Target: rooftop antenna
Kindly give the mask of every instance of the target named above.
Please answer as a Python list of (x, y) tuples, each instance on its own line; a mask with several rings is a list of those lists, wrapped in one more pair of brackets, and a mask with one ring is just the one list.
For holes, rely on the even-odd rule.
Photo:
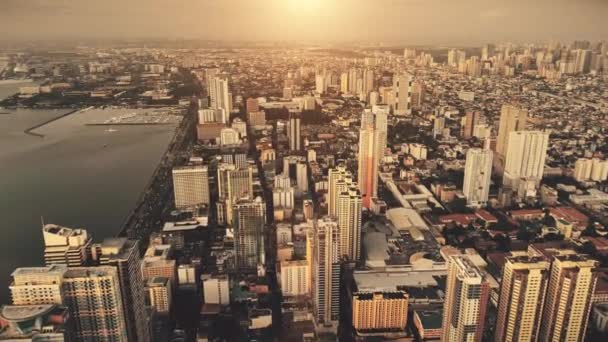
[(41, 218), (40, 216), (41, 220), (42, 227), (43, 229), (45, 225), (43, 216), (41, 214)]

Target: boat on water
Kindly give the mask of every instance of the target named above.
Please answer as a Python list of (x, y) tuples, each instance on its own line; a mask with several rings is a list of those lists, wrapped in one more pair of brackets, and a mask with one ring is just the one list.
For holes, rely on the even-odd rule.
[(105, 132), (111, 133), (115, 132), (119, 131), (118, 130), (110, 128), (111, 129), (106, 129)]

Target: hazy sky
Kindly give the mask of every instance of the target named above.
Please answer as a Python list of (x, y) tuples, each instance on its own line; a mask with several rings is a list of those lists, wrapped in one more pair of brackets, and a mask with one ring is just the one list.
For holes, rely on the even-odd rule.
[(608, 39), (608, 0), (0, 0), (0, 39), (88, 38), (197, 38), (219, 40), (279, 40), (380, 41), (410, 44), (470, 44), (488, 41), (533, 41), (554, 39), (569, 41), (575, 39)]

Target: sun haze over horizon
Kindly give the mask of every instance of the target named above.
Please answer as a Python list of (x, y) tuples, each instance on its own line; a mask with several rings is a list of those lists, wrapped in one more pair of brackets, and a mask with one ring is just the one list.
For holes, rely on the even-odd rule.
[(608, 1), (598, 0), (538, 0), (533, 2), (521, 0), (472, 0), (454, 1), (432, 0), (250, 0), (106, 0), (102, 1), (84, 0), (0, 0), (0, 40), (58, 39), (65, 38), (175, 38), (235, 41), (367, 41), (399, 42), (413, 44), (472, 44), (490, 41), (531, 41), (589, 39), (607, 39), (608, 27), (604, 21), (608, 8)]

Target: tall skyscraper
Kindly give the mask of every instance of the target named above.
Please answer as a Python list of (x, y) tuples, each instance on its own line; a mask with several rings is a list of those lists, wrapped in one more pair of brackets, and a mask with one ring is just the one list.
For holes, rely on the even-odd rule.
[(528, 111), (516, 106), (508, 104), (504, 104), (501, 109), (500, 121), (496, 146), (496, 151), (500, 156), (504, 157), (508, 150), (509, 136), (511, 132), (526, 130)]
[(403, 74), (393, 75), (393, 86), (395, 98), (393, 109), (393, 114), (403, 116), (406, 115), (411, 115), (412, 110), (411, 105), (411, 100), (412, 78), (410, 74), (404, 73)]
[(333, 217), (337, 217), (337, 207), (338, 195), (344, 191), (345, 191), (352, 185), (357, 183), (353, 181), (352, 175), (346, 168), (344, 165), (339, 165), (339, 166), (328, 171), (328, 214)]
[(314, 319), (317, 330), (336, 330), (340, 315), (340, 268), (338, 252), (339, 248), (339, 239), (338, 226), (336, 221), (328, 217), (325, 217), (314, 222), (314, 233), (312, 234), (312, 279)]
[(138, 241), (125, 238), (107, 238), (101, 243), (100, 248), (99, 264), (105, 266), (112, 266), (116, 268), (122, 296), (123, 311), (127, 326), (127, 330), (129, 341), (145, 342), (150, 340), (150, 334), (148, 320), (148, 316), (145, 309), (145, 295), (141, 269), (141, 261)]
[(105, 267), (79, 267), (69, 268), (64, 275), (63, 286), (63, 296), (65, 305), (69, 308), (70, 314), (74, 322), (74, 332), (78, 341), (114, 341), (118, 342), (137, 341), (145, 341), (141, 340), (128, 338), (126, 320), (126, 316), (123, 312), (124, 308), (121, 296), (121, 287), (117, 268), (107, 266)]
[(594, 292), (597, 280), (597, 274), (592, 271), (598, 266), (598, 262), (584, 255), (577, 254), (573, 251), (566, 251), (553, 256), (548, 287), (539, 336), (539, 341), (583, 341), (591, 308), (591, 299)]
[(328, 215), (337, 219), (339, 230), (339, 248), (338, 252), (340, 257), (345, 256), (352, 260), (358, 260), (360, 255), (361, 218), (362, 202), (361, 196), (357, 187), (357, 183), (353, 181), (351, 173), (342, 165), (334, 169), (330, 169), (328, 179), (329, 184), (328, 189)]
[(360, 257), (361, 237), (361, 218), (362, 212), (361, 201), (361, 195), (355, 185), (343, 191), (338, 194), (337, 205), (337, 215), (339, 231), (339, 256), (345, 256), (350, 260), (358, 261)]
[(545, 164), (549, 138), (549, 134), (544, 132), (536, 131), (517, 131), (509, 133), (508, 146), (506, 157), (505, 170), (503, 180), (504, 185), (513, 189), (517, 189), (523, 179), (528, 182), (533, 182), (537, 188), (542, 178)]
[(484, 206), (488, 200), (491, 177), (493, 152), (490, 150), (484, 150), (476, 148), (471, 148), (467, 151), (464, 177), (463, 192), (467, 200), (467, 204), (470, 206), (479, 207)]
[(463, 127), (462, 135), (464, 139), (469, 139), (474, 136), (474, 131), (475, 125), (479, 124), (479, 123), (481, 119), (481, 113), (482, 112), (470, 110), (466, 112), (465, 117), (465, 121)]
[(346, 94), (348, 93), (349, 89), (349, 84), (348, 80), (349, 74), (346, 72), (345, 72), (341, 74), (340, 81), (340, 87), (341, 93)]
[(237, 268), (241, 270), (253, 270), (257, 269), (258, 265), (263, 265), (265, 261), (264, 233), (266, 221), (266, 205), (259, 196), (253, 200), (243, 199), (236, 202), (233, 209), (234, 240)]
[(538, 340), (540, 324), (548, 281), (550, 263), (542, 256), (530, 256), (524, 251), (507, 257), (503, 270), (494, 339), (497, 342), (534, 341)]
[(244, 168), (238, 168), (233, 164), (221, 163), (223, 164), (218, 165), (218, 178), (217, 176), (219, 198), (220, 202), (218, 204), (218, 221), (232, 224), (233, 215), (232, 214), (232, 206), (237, 200), (245, 198), (248, 199), (253, 199), (253, 170), (251, 166)]
[(316, 93), (320, 94), (324, 94), (327, 90), (328, 84), (328, 80), (325, 74), (317, 74), (315, 78), (315, 87)]
[(297, 112), (290, 111), (289, 116), (289, 147), (291, 151), (301, 151), (301, 113)]
[(87, 264), (90, 258), (92, 240), (85, 229), (74, 229), (52, 224), (47, 224), (42, 227), (43, 237), (45, 245), (44, 256), (46, 265), (60, 264), (70, 266), (83, 266)]
[(205, 165), (191, 165), (189, 166), (175, 167), (172, 171), (173, 179), (175, 203), (176, 208), (185, 208), (192, 207), (203, 204), (207, 206), (210, 202), (209, 195), (209, 182), (208, 167)]
[(383, 156), (387, 140), (387, 111), (385, 106), (375, 106), (373, 110), (366, 109), (362, 114), (359, 144), (358, 167), (358, 182), (360, 191), (363, 201), (363, 207), (370, 208), (372, 198), (377, 196), (378, 182), (378, 169), (380, 161)]
[(59, 304), (63, 303), (63, 295), (62, 287), (63, 277), (67, 269), (66, 265), (53, 265), (44, 267), (31, 267), (17, 268), (12, 274), (13, 280), (9, 287), (11, 294), (13, 305), (30, 305)]
[(481, 342), (483, 333), (487, 306), (490, 292), (489, 283), (484, 274), (473, 263), (467, 255), (454, 255), (449, 257), (448, 264), (448, 270), (445, 300), (443, 312), (443, 321), (441, 342), (451, 342), (470, 341)]
[(363, 96), (364, 94), (366, 99), (368, 95), (368, 94), (375, 89), (374, 88), (375, 77), (373, 69), (365, 69), (363, 72)]
[(211, 108), (216, 109), (224, 109), (226, 114), (220, 123), (228, 124), (228, 117), (232, 109), (232, 102), (231, 95), (229, 88), (229, 82), (227, 77), (214, 77), (210, 83), (210, 88)]

